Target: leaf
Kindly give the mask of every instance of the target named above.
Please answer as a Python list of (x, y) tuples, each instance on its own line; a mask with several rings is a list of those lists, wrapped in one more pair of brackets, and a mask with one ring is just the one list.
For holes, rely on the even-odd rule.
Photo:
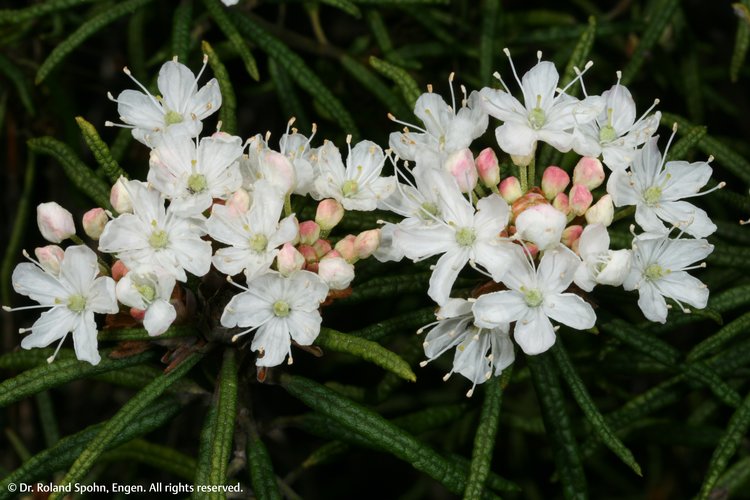
[(423, 4), (446, 5), (450, 4), (450, 0), (352, 0), (353, 3), (360, 4), (369, 4), (378, 6), (383, 5), (400, 5)]
[(132, 328), (110, 329), (105, 329), (99, 332), (98, 339), (101, 341), (146, 341), (192, 337), (199, 334), (194, 325), (173, 325), (162, 334), (158, 336), (150, 336), (144, 328)]
[[(4, 56), (0, 53), (0, 73), (4, 74), (8, 79), (13, 84), (15, 88), (21, 103), (29, 115), (34, 116), (35, 111), (30, 89), (26, 77), (20, 69)], [(0, 16), (2, 15), (2, 11), (0, 11)]]
[(406, 70), (378, 58), (371, 56), (369, 60), (370, 64), (373, 68), (384, 76), (394, 81), (399, 88), (408, 105), (413, 109), (417, 100), (421, 93), (416, 83)]
[(191, 482), (196, 468), (196, 462), (194, 458), (169, 447), (149, 442), (142, 439), (135, 439), (103, 454), (101, 460), (107, 462), (138, 462), (160, 471), (164, 471)]
[(43, 365), (24, 372), (14, 378), (8, 379), (0, 383), (0, 407), (4, 407), (15, 402), (49, 388), (58, 386), (70, 381), (92, 376), (101, 373), (137, 365), (146, 362), (154, 357), (154, 352), (145, 352), (131, 357), (114, 360), (107, 357), (108, 352), (104, 352), (101, 361), (97, 366), (74, 358), (64, 359), (56, 359), (55, 362)]
[(414, 333), (419, 328), (434, 320), (435, 314), (435, 307), (431, 306), (425, 308), (413, 311), (396, 316), (392, 316), (385, 320), (375, 323), (363, 328), (349, 333), (349, 335), (360, 337), (364, 339), (376, 342), (396, 333)]
[(699, 65), (696, 49), (691, 47), (686, 52), (682, 61), (681, 68), (682, 80), (685, 97), (685, 102), (690, 118), (701, 124), (704, 120), (703, 95), (701, 81), (701, 68)]
[(82, 117), (78, 116), (76, 121), (82, 133), (84, 140), (94, 156), (95, 159), (113, 184), (121, 177), (129, 178), (126, 172), (121, 169), (118, 163), (112, 156), (108, 147), (101, 138), (96, 128)]
[(750, 312), (747, 312), (723, 327), (717, 332), (702, 341), (691, 350), (687, 357), (688, 361), (694, 361), (716, 353), (727, 343), (734, 339), (739, 335), (746, 333), (750, 328)]
[(337, 8), (342, 11), (347, 13), (356, 18), (361, 18), (361, 12), (359, 8), (353, 3), (349, 0), (319, 0), (320, 3), (328, 5)]
[(750, 265), (750, 248), (745, 247), (725, 245), (717, 245), (713, 253), (707, 258), (707, 262), (714, 266), (726, 267), (739, 269), (744, 268), (748, 268)]
[[(572, 53), (562, 77), (560, 86), (565, 87), (576, 78), (575, 67), (582, 71), (588, 61), (589, 55), (593, 46), (597, 30), (596, 17), (590, 16), (588, 20), (588, 27), (582, 33)], [(574, 96), (578, 93), (579, 85), (570, 88), (567, 93)]]
[(0, 24), (14, 24), (19, 25), (24, 22), (51, 13), (61, 10), (65, 10), (78, 5), (94, 2), (98, 0), (48, 0), (41, 3), (37, 3), (23, 9), (4, 9), (0, 10)]
[(61, 165), (67, 176), (76, 186), (99, 206), (113, 211), (109, 201), (110, 187), (95, 174), (93, 170), (83, 163), (68, 145), (51, 137), (28, 139), (28, 145), (31, 150), (37, 153), (49, 155), (56, 159)]
[(737, 410), (731, 417), (725, 432), (711, 457), (701, 490), (700, 489), (699, 499), (704, 500), (713, 498), (714, 494), (714, 489), (721, 475), (727, 467), (729, 460), (735, 453), (746, 436), (747, 431), (750, 427), (750, 393)]
[(274, 85), (279, 103), (285, 117), (294, 117), (297, 124), (304, 130), (311, 130), (310, 121), (291, 80), (287, 72), (272, 58), (268, 56), (268, 71)]
[(410, 116), (411, 112), (402, 99), (398, 97), (371, 72), (367, 68), (351, 57), (344, 53), (340, 59), (342, 66), (380, 101), (385, 105), (389, 112), (402, 117)]
[(348, 306), (369, 300), (386, 297), (402, 296), (408, 294), (422, 294), (426, 293), (431, 273), (417, 273), (412, 275), (390, 276), (379, 277), (358, 285), (353, 288), (353, 292), (349, 297), (337, 301), (337, 305), (344, 305)]
[(202, 50), (208, 57), (209, 63), (218, 82), (222, 97), (222, 104), (219, 110), (219, 118), (222, 123), (222, 129), (228, 133), (235, 133), (237, 128), (236, 119), (236, 109), (237, 107), (235, 94), (228, 72), (209, 43), (205, 39), (202, 43)]
[(750, 456), (741, 459), (725, 471), (717, 482), (717, 487), (714, 489), (726, 491), (730, 498), (734, 496), (733, 494), (746, 490), (747, 485), (750, 480)]
[(319, 346), (328, 349), (353, 355), (375, 364), (409, 381), (416, 381), (416, 376), (411, 369), (408, 363), (396, 354), (377, 343), (356, 336), (350, 335), (323, 327), (314, 343)]
[(551, 350), (560, 373), (570, 389), (576, 401), (586, 417), (594, 431), (603, 443), (638, 475), (642, 476), (641, 468), (630, 451), (621, 441), (609, 427), (604, 417), (599, 411), (571, 362), (559, 338)]
[(496, 25), (497, 27), (500, 8), (500, 0), (484, 0), (482, 7), (482, 15), (479, 54), (479, 74), (480, 82), (485, 86), (489, 86), (491, 81), (491, 77), (493, 70), (493, 58), (495, 51)]
[(152, 0), (125, 0), (103, 10), (98, 14), (86, 21), (70, 35), (56, 46), (38, 69), (35, 80), (37, 84), (41, 83), (59, 63), (87, 39), (115, 20), (127, 14), (131, 14), (137, 9), (150, 2)]
[(222, 5), (218, 0), (202, 0), (212, 18), (220, 29), (227, 37), (234, 48), (242, 60), (248, 73), (255, 81), (259, 81), (260, 77), (257, 64), (247, 44), (231, 21), (226, 6)]
[(193, 4), (192, 0), (182, 0), (175, 9), (172, 21), (172, 33), (171, 44), (172, 54), (178, 58), (178, 60), (187, 61), (190, 47), (191, 37), (191, 28), (193, 12)]
[(646, 26), (641, 38), (629, 62), (623, 71), (622, 84), (627, 86), (638, 73), (646, 57), (651, 51), (658, 41), (664, 30), (673, 18), (673, 16), (679, 4), (679, 0), (661, 0), (655, 8), (651, 9), (651, 18)]
[(558, 376), (552, 363), (550, 354), (546, 353), (534, 356), (525, 356), (530, 369), (536, 394), (540, 404), (546, 432), (551, 444), (556, 466), (562, 485), (564, 497), (568, 499), (577, 498), (587, 498), (587, 485), (576, 442), (565, 406), (565, 399), (560, 388)]
[[(133, 420), (148, 407), (175, 382), (184, 376), (202, 357), (202, 353), (196, 352), (187, 357), (173, 370), (160, 376), (139, 392), (132, 398), (110, 419), (105, 423), (101, 429), (81, 453), (72, 465), (65, 476), (58, 484), (65, 485), (81, 482), (94, 465), (101, 454), (108, 449), (128, 425)], [(56, 500), (60, 496), (54, 492), (49, 500)]]
[(734, 84), (738, 81), (740, 71), (744, 64), (750, 43), (750, 1), (743, 0), (732, 5), (737, 13), (739, 18), (734, 47), (730, 64), (730, 79)]
[(485, 383), (485, 397), (474, 442), (469, 476), (464, 494), (464, 500), (481, 500), (486, 480), (489, 474), (496, 438), (503, 392), (510, 380), (512, 365), (499, 376), (494, 377)]
[(676, 143), (671, 147), (667, 156), (667, 161), (671, 161), (684, 159), (693, 148), (696, 147), (706, 134), (707, 132), (707, 127), (703, 126), (695, 126), (686, 131)]
[(35, 395), (35, 399), (39, 418), (45, 439), (45, 443), (47, 447), (51, 447), (59, 441), (60, 437), (59, 432), (59, 428), (55, 414), (53, 402), (48, 391), (41, 391)]
[(260, 499), (277, 500), (281, 500), (281, 496), (279, 492), (273, 467), (267, 449), (257, 433), (251, 433), (248, 443), (248, 451), (247, 451), (251, 481), (255, 496)]

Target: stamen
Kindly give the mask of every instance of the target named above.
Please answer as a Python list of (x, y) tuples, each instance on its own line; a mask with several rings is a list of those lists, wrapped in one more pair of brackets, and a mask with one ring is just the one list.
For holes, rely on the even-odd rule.
[(511, 57), (510, 52), (508, 48), (504, 48), (503, 51), (507, 57), (509, 61), (512, 71), (513, 74), (520, 88), (523, 89), (523, 86), (519, 77), (517, 73)]

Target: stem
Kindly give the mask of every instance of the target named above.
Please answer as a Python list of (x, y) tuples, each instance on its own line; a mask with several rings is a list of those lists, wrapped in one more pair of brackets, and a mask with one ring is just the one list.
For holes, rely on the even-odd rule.
[(528, 186), (532, 186), (532, 187), (536, 185), (535, 167), (536, 157), (535, 159), (536, 153), (536, 149), (531, 158), (528, 168)]
[(291, 196), (291, 194), (287, 194), (285, 198), (284, 205), (284, 212), (287, 217), (291, 215), (292, 215)]
[(524, 194), (528, 191), (528, 183), (527, 170), (527, 166), (519, 166), (519, 176), (521, 185), (521, 189)]

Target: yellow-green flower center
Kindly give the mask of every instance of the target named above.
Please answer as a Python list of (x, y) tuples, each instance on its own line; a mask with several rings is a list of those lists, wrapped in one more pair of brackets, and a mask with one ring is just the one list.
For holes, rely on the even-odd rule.
[(278, 317), (284, 317), (288, 316), (290, 312), (290, 308), (289, 304), (285, 301), (281, 300), (276, 300), (272, 307), (274, 315)]
[(468, 247), (472, 245), (476, 241), (476, 236), (475, 232), (472, 228), (466, 227), (462, 227), (456, 231), (455, 237), (456, 241), (459, 245)]
[(250, 248), (256, 252), (264, 252), (267, 248), (268, 240), (266, 236), (262, 234), (255, 234), (250, 238), (249, 243)]
[(183, 120), (183, 115), (175, 111), (169, 110), (165, 115), (165, 124), (169, 125), (181, 123)]
[(611, 125), (606, 125), (600, 128), (599, 135), (600, 142), (604, 143), (609, 142), (613, 140), (617, 137), (616, 131), (614, 129)]
[(168, 235), (166, 231), (159, 229), (155, 229), (151, 234), (148, 241), (151, 247), (155, 249), (162, 249), (167, 247), (169, 243)]
[(204, 175), (195, 173), (189, 176), (187, 184), (189, 190), (193, 193), (199, 193), (203, 191), (207, 188), (207, 183), (206, 179)]
[(525, 301), (529, 307), (536, 307), (540, 306), (543, 302), (544, 298), (542, 292), (537, 289), (528, 289), (522, 288), (521, 291), (523, 292)]
[(530, 126), (535, 130), (540, 129), (546, 122), (546, 116), (545, 112), (541, 108), (541, 95), (537, 95), (537, 100), (536, 107), (531, 110), (528, 117)]
[(422, 203), (420, 209), (420, 214), (421, 218), (429, 220), (433, 218), (429, 216), (437, 216), (439, 213), (439, 208), (433, 203), (427, 201)]
[(652, 186), (645, 190), (643, 195), (644, 200), (648, 206), (653, 206), (657, 204), (661, 198), (662, 194), (662, 189), (657, 186)]
[(135, 288), (143, 298), (146, 303), (151, 303), (156, 296), (156, 290), (152, 286), (148, 285), (136, 285)]
[(657, 264), (650, 264), (645, 270), (644, 274), (647, 279), (652, 280), (656, 280), (661, 278), (671, 273), (671, 270), (667, 269), (663, 269), (662, 267)]
[(67, 308), (76, 313), (79, 313), (85, 310), (86, 304), (86, 299), (83, 295), (75, 294), (68, 297), (68, 303)]
[(350, 197), (358, 193), (359, 188), (357, 180), (348, 180), (343, 183), (342, 189), (342, 194), (346, 197)]

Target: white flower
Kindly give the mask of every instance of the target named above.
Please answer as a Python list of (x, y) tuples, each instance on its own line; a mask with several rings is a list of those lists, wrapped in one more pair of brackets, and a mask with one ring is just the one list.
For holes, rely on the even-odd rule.
[(379, 201), (387, 197), (394, 191), (396, 182), (395, 177), (380, 177), (386, 157), (380, 147), (371, 141), (363, 141), (351, 148), (349, 136), (346, 140), (350, 150), (344, 167), (340, 152), (332, 142), (326, 142), (318, 151), (318, 158), (317, 167), (319, 171), (318, 176), (315, 180), (315, 194), (320, 198), (333, 198), (340, 202), (346, 210), (370, 211), (375, 209)]
[[(254, 184), (261, 179), (265, 180), (285, 196), (295, 192), (297, 185), (297, 174), (291, 161), (281, 153), (271, 150), (261, 136), (258, 134), (249, 140), (250, 145), (247, 155), (241, 158), (240, 167), (243, 187), (250, 191), (254, 190)], [(312, 166), (306, 175), (312, 176)]]
[(170, 208), (177, 213), (189, 214), (199, 214), (212, 205), (213, 198), (226, 199), (243, 184), (238, 163), (243, 147), (241, 138), (220, 132), (215, 133), (211, 137), (203, 138), (198, 146), (191, 137), (175, 134), (170, 131), (163, 134), (162, 139), (156, 148), (151, 151), (148, 181), (167, 198), (171, 200)]
[[(212, 79), (198, 91), (197, 82), (206, 66), (209, 57), (204, 56), (203, 65), (197, 77), (185, 66), (175, 59), (167, 62), (161, 67), (157, 82), (160, 96), (154, 96), (139, 82), (131, 74), (128, 68), (124, 68), (124, 72), (134, 81), (143, 92), (132, 90), (126, 90), (120, 93), (116, 99), (109, 93), (109, 98), (118, 104), (118, 112), (126, 128), (132, 128), (132, 134), (135, 139), (151, 148), (158, 143), (162, 133), (168, 129), (173, 132), (192, 137), (198, 136), (202, 129), (201, 121), (219, 109), (222, 100), (217, 80)], [(116, 125), (110, 122), (105, 123), (109, 126)]]
[(596, 320), (595, 314), (591, 306), (580, 297), (572, 293), (563, 293), (571, 284), (575, 272), (581, 261), (572, 251), (563, 245), (545, 251), (536, 270), (532, 262), (519, 245), (514, 248), (510, 265), (502, 281), (510, 290), (489, 293), (479, 297), (473, 307), (476, 325), (491, 328), (501, 324), (515, 321), (514, 339), (526, 354), (535, 355), (547, 351), (554, 343), (556, 338), (551, 319), (578, 330), (592, 328)]
[(557, 86), (559, 76), (554, 64), (548, 61), (541, 61), (541, 52), (537, 53), (538, 63), (519, 80), (508, 49), (504, 49), (511, 65), (512, 71), (523, 93), (524, 104), (520, 103), (512, 94), (498, 74), (494, 75), (501, 81), (505, 90), (485, 88), (480, 91), (484, 108), (492, 116), (505, 122), (494, 131), (500, 148), (508, 154), (516, 156), (527, 156), (532, 154), (538, 141), (546, 142), (562, 152), (570, 151), (574, 139), (573, 130), (576, 125), (586, 123), (596, 118), (603, 104), (598, 96), (589, 97), (580, 101), (564, 92), (581, 77), (582, 73), (563, 89), (558, 91)]
[(19, 329), (20, 334), (31, 330), (31, 334), (23, 339), (21, 345), (25, 349), (47, 346), (60, 338), (60, 342), (54, 354), (47, 360), (52, 363), (68, 333), (72, 331), (75, 352), (78, 359), (96, 365), (101, 360), (97, 347), (97, 329), (93, 313), (118, 313), (118, 308), (115, 296), (115, 282), (109, 277), (97, 277), (99, 270), (96, 254), (87, 246), (69, 246), (65, 251), (60, 267), (59, 274), (51, 274), (35, 263), (22, 263), (17, 265), (12, 276), (12, 283), (16, 292), (39, 302), (40, 306), (31, 306), (14, 309), (3, 307), (6, 311), (36, 308), (51, 308), (40, 316), (30, 329)]
[(55, 202), (40, 203), (37, 207), (37, 221), (38, 227), (43, 237), (48, 241), (54, 243), (59, 243), (75, 234), (76, 231), (72, 215), (70, 212)]
[(123, 214), (108, 223), (99, 239), (99, 249), (104, 252), (116, 254), (130, 270), (137, 271), (141, 266), (160, 267), (183, 283), (187, 279), (186, 270), (196, 276), (203, 276), (209, 271), (211, 263), (211, 243), (200, 238), (206, 234), (204, 217), (198, 215), (187, 217), (175, 213), (171, 206), (165, 209), (163, 196), (157, 191), (146, 187), (145, 183), (137, 181), (128, 181), (126, 185), (133, 207), (133, 213)]
[(232, 276), (243, 270), (248, 280), (268, 271), (281, 246), (285, 243), (290, 242), (297, 236), (298, 228), (296, 218), (291, 215), (279, 221), (284, 202), (284, 195), (264, 180), (256, 181), (251, 208), (247, 212), (238, 213), (222, 205), (214, 205), (207, 224), (208, 232), (214, 239), (231, 246), (217, 250), (213, 258), (213, 264), (221, 272)]
[(238, 286), (245, 291), (232, 298), (225, 308), (221, 318), (221, 324), (226, 327), (240, 327), (248, 329), (235, 335), (232, 340), (257, 329), (250, 348), (260, 353), (255, 365), (269, 367), (279, 365), (287, 355), (292, 363), (291, 340), (302, 346), (311, 345), (320, 332), (321, 317), (318, 308), (327, 296), (328, 288), (317, 275), (308, 271), (296, 271), (286, 278), (275, 272), (264, 274), (248, 282), (247, 288)]
[(429, 184), (435, 189), (435, 198), (438, 202), (438, 210), (431, 223), (425, 223), (417, 219), (407, 219), (398, 225), (393, 234), (394, 245), (401, 249), (406, 257), (416, 260), (443, 254), (437, 262), (430, 280), (428, 295), (441, 306), (448, 300), (452, 286), (461, 270), (467, 263), (483, 265), (496, 281), (501, 278), (507, 267), (507, 249), (512, 245), (498, 235), (506, 228), (509, 215), (509, 206), (498, 194), (493, 194), (478, 201), (476, 210), (462, 195), (454, 179), (444, 171), (429, 169), (424, 175), (433, 177)]
[(631, 252), (627, 250), (609, 250), (610, 239), (605, 226), (601, 224), (590, 224), (583, 231), (578, 241), (578, 252), (583, 261), (579, 266), (573, 278), (577, 286), (586, 291), (591, 291), (597, 283), (613, 286), (620, 286), (630, 271), (631, 259)]
[(350, 285), (355, 276), (355, 270), (353, 265), (337, 254), (331, 255), (332, 252), (330, 252), (319, 261), (317, 274), (332, 290), (344, 290)]
[(465, 299), (449, 299), (436, 313), (437, 321), (424, 328), (432, 327), (423, 343), (424, 351), (429, 360), (419, 363), (423, 366), (437, 358), (450, 349), (455, 348), (453, 368), (444, 378), (445, 381), (455, 371), (473, 382), (472, 388), (466, 393), (469, 398), (472, 394), (476, 385), (483, 383), (493, 375), (497, 376), (515, 360), (513, 345), (509, 337), (509, 325), (505, 323), (492, 328), (483, 328), (475, 325), (472, 310), (472, 303)]
[[(665, 163), (657, 147), (658, 137), (652, 137), (636, 154), (630, 170), (615, 170), (608, 180), (607, 189), (616, 207), (636, 205), (635, 220), (645, 232), (666, 233), (668, 230), (662, 221), (677, 226), (696, 238), (705, 237), (715, 232), (716, 228), (705, 211), (681, 199), (705, 194), (714, 190), (699, 192), (710, 178), (713, 171), (707, 162), (670, 161)], [(724, 184), (720, 183), (718, 189)]]
[(639, 294), (638, 304), (647, 319), (656, 322), (665, 323), (670, 306), (666, 305), (665, 297), (671, 299), (685, 312), (690, 312), (682, 303), (686, 303), (697, 308), (705, 308), (710, 293), (704, 283), (688, 274), (687, 271), (705, 267), (705, 263), (692, 266), (696, 261), (705, 259), (715, 248), (704, 239), (669, 239), (667, 235), (655, 237), (649, 234), (642, 234), (633, 240), (633, 255), (631, 271), (623, 284), (625, 290), (638, 290)]
[(175, 285), (175, 277), (159, 269), (150, 270), (142, 267), (138, 272), (130, 272), (118, 281), (116, 287), (117, 299), (126, 306), (146, 311), (143, 320), (144, 327), (151, 336), (158, 336), (165, 332), (176, 318), (176, 310), (170, 302), (170, 298)]
[(541, 250), (545, 250), (559, 244), (564, 230), (567, 223), (567, 216), (549, 204), (538, 204), (530, 207), (526, 209), (516, 217), (515, 223), (517, 237), (534, 244)]

